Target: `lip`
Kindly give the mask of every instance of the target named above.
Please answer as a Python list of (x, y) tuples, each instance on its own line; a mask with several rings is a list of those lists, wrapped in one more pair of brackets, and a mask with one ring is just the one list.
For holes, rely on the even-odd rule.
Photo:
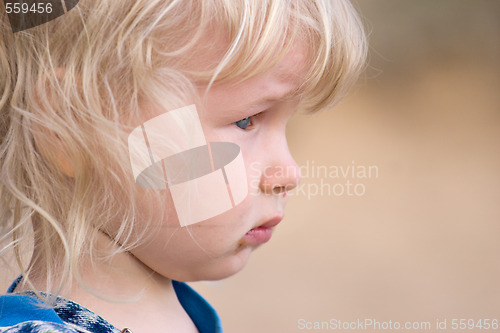
[(273, 230), (272, 228), (279, 224), (283, 218), (282, 214), (275, 216), (263, 223), (253, 228), (246, 233), (243, 238), (247, 243), (257, 245), (264, 243), (270, 240)]
[(260, 227), (267, 228), (271, 228), (279, 224), (283, 218), (283, 217), (282, 213), (281, 215), (278, 215), (270, 219), (261, 225), (257, 226)]

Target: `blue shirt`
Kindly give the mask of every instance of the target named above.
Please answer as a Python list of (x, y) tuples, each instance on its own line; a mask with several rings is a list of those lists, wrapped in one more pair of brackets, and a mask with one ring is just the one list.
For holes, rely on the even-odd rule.
[[(34, 333), (40, 332), (63, 333), (120, 333), (121, 331), (93, 312), (76, 303), (62, 297), (57, 297), (54, 306), (50, 307), (37, 297), (36, 293), (28, 291), (20, 293), (13, 293), (21, 278), (20, 276), (10, 287), (7, 294), (0, 297), (0, 332), (7, 333), (27, 332)], [(181, 304), (194, 323), (200, 333), (223, 333), (220, 320), (216, 312), (210, 304), (187, 284), (182, 282), (172, 281), (175, 292)]]

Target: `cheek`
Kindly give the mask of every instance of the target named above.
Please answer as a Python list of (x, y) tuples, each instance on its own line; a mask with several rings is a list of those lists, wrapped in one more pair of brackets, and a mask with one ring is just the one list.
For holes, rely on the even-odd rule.
[(204, 275), (210, 272), (231, 275), (242, 267), (234, 264), (239, 262), (243, 263), (247, 260), (238, 259), (242, 256), (241, 252), (249, 249), (240, 248), (240, 241), (245, 233), (251, 228), (253, 223), (249, 211), (251, 204), (245, 200), (241, 204), (229, 211), (213, 218), (187, 227), (178, 227), (174, 228), (166, 227), (156, 229), (149, 239), (130, 252), (147, 266), (165, 276), (181, 280), (204, 279), (217, 278), (211, 275)]
[(241, 145), (245, 166), (245, 170), (247, 179), (247, 183), (249, 188), (248, 196), (252, 197), (251, 196), (255, 197), (259, 193), (260, 189), (260, 183), (262, 174), (263, 166), (263, 154), (262, 149), (256, 149), (255, 147), (247, 145)]
[[(255, 209), (258, 199), (257, 195), (260, 173), (259, 152), (253, 150), (252, 145), (247, 146), (241, 145), (245, 173), (241, 176), (246, 178), (249, 192), (243, 201), (234, 207), (221, 214), (206, 220), (181, 228), (177, 215), (172, 197), (166, 190), (162, 197), (164, 201), (152, 205), (146, 189), (141, 198), (144, 216), (153, 216), (154, 223), (145, 233), (139, 246), (131, 251), (135, 256), (147, 266), (163, 275), (173, 278), (187, 280), (199, 278), (216, 278), (218, 273), (229, 276), (239, 270), (245, 262), (250, 252), (248, 247), (241, 247), (241, 241), (246, 232), (255, 226), (259, 212)], [(146, 225), (137, 225), (138, 232), (144, 232)], [(208, 275), (204, 275), (208, 271), (213, 272)]]
[[(241, 181), (242, 187), (247, 186), (248, 193), (241, 203), (236, 203), (236, 206), (228, 209), (222, 213), (205, 220), (191, 224), (188, 227), (197, 238), (203, 234), (208, 232), (212, 233), (220, 225), (224, 225), (223, 221), (225, 218), (230, 219), (244, 219), (249, 213), (252, 203), (256, 202), (259, 191), (259, 186), (263, 168), (263, 160), (265, 152), (247, 139), (247, 141), (239, 142), (241, 153), (240, 157), (244, 166), (244, 170), (234, 176), (247, 178)], [(145, 229), (151, 229), (152, 237), (159, 226), (165, 240), (175, 232), (178, 238), (181, 233), (190, 236), (189, 232), (179, 231), (187, 228), (181, 227), (171, 191), (168, 189), (162, 191), (138, 188), (139, 216), (135, 234), (138, 235)], [(204, 202), (195, 202), (188, 205), (190, 210), (199, 210), (203, 209)], [(212, 199), (216, 197), (211, 188), (204, 197)], [(227, 137), (224, 141), (231, 142)], [(217, 234), (223, 234), (219, 230)], [(147, 239), (149, 235), (145, 235)]]
[(195, 260), (199, 257), (206, 260), (207, 255), (216, 257), (232, 250), (232, 248), (246, 232), (252, 224), (252, 207), (254, 196), (249, 193), (243, 201), (234, 207), (220, 214), (205, 220), (186, 226), (181, 227), (174, 204), (171, 197), (163, 204), (167, 207), (165, 215), (161, 215), (162, 211), (158, 209), (157, 218), (149, 228), (144, 224), (139, 223), (137, 229), (147, 230), (143, 237), (144, 245), (168, 260), (175, 259), (181, 257), (187, 253)]

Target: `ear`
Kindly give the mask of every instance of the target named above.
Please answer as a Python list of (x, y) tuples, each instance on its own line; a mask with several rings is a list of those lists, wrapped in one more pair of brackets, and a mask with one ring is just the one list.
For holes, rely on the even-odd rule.
[[(67, 146), (56, 133), (38, 124), (33, 123), (32, 128), (35, 145), (42, 157), (57, 168), (68, 177), (74, 178), (74, 166), (71, 161), (73, 160)], [(55, 80), (58, 81), (62, 81), (66, 71), (61, 68), (57, 68), (50, 76), (44, 79), (45, 87), (50, 87), (50, 82)], [(50, 94), (47, 94), (49, 102), (55, 97)], [(34, 96), (40, 96), (37, 90)], [(39, 97), (35, 97), (39, 100)]]
[(68, 177), (74, 178), (74, 167), (70, 160), (72, 160), (64, 144), (58, 136), (54, 133), (49, 133), (39, 130), (39, 126), (33, 126), (33, 135), (36, 147), (44, 159), (59, 169), (64, 174)]

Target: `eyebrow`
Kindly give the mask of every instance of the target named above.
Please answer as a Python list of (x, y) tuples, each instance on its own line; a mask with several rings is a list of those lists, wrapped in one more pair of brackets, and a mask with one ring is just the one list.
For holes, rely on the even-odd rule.
[(237, 108), (236, 111), (240, 112), (244, 112), (250, 109), (270, 104), (273, 104), (277, 102), (282, 102), (291, 99), (296, 96), (298, 96), (301, 92), (301, 88), (297, 88), (293, 89), (289, 89), (286, 93), (282, 94), (270, 94), (250, 102), (250, 103), (244, 105)]

